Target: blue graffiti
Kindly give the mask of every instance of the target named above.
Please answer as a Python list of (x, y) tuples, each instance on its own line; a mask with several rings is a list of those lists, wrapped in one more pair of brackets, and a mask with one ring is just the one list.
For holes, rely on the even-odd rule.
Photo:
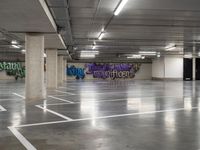
[(71, 66), (67, 66), (67, 75), (70, 76), (75, 76), (77, 80), (78, 79), (84, 79), (85, 77), (85, 75), (84, 68), (77, 68), (73, 65)]

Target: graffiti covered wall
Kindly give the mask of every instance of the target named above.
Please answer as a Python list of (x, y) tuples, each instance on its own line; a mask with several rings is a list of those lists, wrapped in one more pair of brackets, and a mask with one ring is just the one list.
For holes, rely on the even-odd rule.
[(67, 71), (68, 79), (113, 79), (111, 80), (118, 79), (132, 79), (151, 79), (152, 75), (151, 69), (152, 71), (152, 65), (150, 64), (130, 63), (85, 63), (69, 63), (68, 66)]
[[(0, 62), (0, 72), (1, 74), (0, 79), (6, 79), (6, 77), (7, 76), (15, 77), (16, 78), (21, 77), (19, 78), (24, 78), (25, 76), (25, 68), (22, 63), (18, 62)], [(6, 75), (5, 77), (5, 75), (2, 74), (6, 73)]]
[(104, 79), (111, 78), (109, 79), (124, 78), (134, 78), (136, 73), (140, 68), (140, 66), (141, 64), (109, 64), (103, 64), (89, 63), (91, 64), (86, 64), (85, 67), (87, 71), (86, 70), (86, 74), (92, 74), (94, 78), (100, 78)]

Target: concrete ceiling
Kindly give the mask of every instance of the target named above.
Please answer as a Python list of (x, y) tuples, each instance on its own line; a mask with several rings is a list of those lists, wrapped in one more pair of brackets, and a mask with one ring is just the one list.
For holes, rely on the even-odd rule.
[[(7, 35), (2, 35), (7, 39), (4, 39), (0, 42), (5, 42), (4, 44), (9, 46), (7, 48), (5, 47), (4, 49), (10, 49), (10, 42), (11, 40), (15, 40), (19, 41), (19, 43), (23, 45), (25, 37), (25, 33), (28, 32), (36, 32), (41, 33), (45, 35), (45, 48), (59, 48), (63, 49), (66, 48), (64, 43), (61, 37), (57, 32), (57, 26), (49, 10), (49, 9), (44, 0), (1, 0), (0, 3), (0, 25), (1, 31), (3, 30), (7, 31)], [(12, 38), (8, 38), (8, 34), (10, 37)]]
[[(46, 48), (53, 48), (57, 47), (61, 49), (65, 48), (61, 46), (63, 42), (55, 39), (61, 39), (58, 35), (54, 37), (50, 34), (59, 32), (66, 44), (72, 58), (76, 59), (80, 59), (79, 55), (81, 50), (92, 50), (93, 43), (96, 42), (96, 48), (100, 53), (96, 59), (118, 59), (131, 54), (137, 54), (140, 50), (151, 51), (156, 51), (161, 53), (161, 55), (182, 55), (186, 52), (193, 52), (193, 47), (197, 48), (195, 53), (199, 52), (200, 46), (200, 0), (129, 0), (121, 12), (118, 16), (114, 16), (113, 13), (121, 0), (45, 0), (46, 4), (45, 6), (44, 0), (18, 0), (14, 1), (8, 0), (2, 0), (0, 3), (0, 27), (5, 29), (16, 35), (31, 31), (48, 33), (46, 36)], [(172, 51), (166, 51), (164, 47), (173, 42), (178, 47)], [(98, 40), (98, 37), (102, 28), (105, 28), (105, 35), (102, 40)], [(60, 43), (55, 44), (55, 41), (59, 41)]]
[[(100, 51), (99, 59), (103, 59), (116, 58), (124, 55), (136, 53), (141, 50), (151, 50), (161, 52), (162, 55), (170, 54), (172, 55), (179, 54), (184, 51), (191, 52), (193, 51), (193, 46), (195, 46), (198, 52), (199, 49), (200, 37), (200, 0), (129, 0), (123, 9), (119, 16), (113, 16), (113, 13), (120, 1), (121, 0), (69, 0), (69, 10), (71, 25), (73, 40), (77, 49), (71, 52), (73, 57), (78, 59), (80, 50), (91, 50), (93, 42), (96, 41), (96, 50)], [(169, 52), (165, 51), (165, 46), (173, 42), (178, 47), (174, 50)], [(102, 28), (105, 28), (105, 35), (101, 41), (97, 39)]]

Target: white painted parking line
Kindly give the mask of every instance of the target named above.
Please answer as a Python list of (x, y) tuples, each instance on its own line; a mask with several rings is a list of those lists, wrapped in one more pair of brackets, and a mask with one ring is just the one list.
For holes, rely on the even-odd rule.
[(84, 103), (95, 103), (93, 102), (98, 103), (106, 102), (110, 102), (115, 101), (113, 102), (118, 101), (127, 101), (127, 99), (115, 99), (111, 100), (106, 100), (92, 101), (85, 101), (79, 102), (65, 103), (56, 103), (50, 104), (46, 104), (46, 106), (50, 106), (63, 105), (77, 104)]
[[(63, 101), (68, 103), (73, 104), (74, 102), (60, 98), (53, 96), (48, 96), (48, 97), (58, 100)], [(47, 105), (48, 105), (48, 104), (47, 103)]]
[(74, 119), (68, 117), (56, 112), (49, 109), (43, 107), (39, 105), (37, 105), (35, 106), (43, 110), (58, 116), (66, 120), (71, 121)]
[(68, 87), (58, 87), (61, 89), (71, 90), (75, 90), (75, 89)]
[(75, 94), (70, 92), (66, 92), (57, 90), (55, 90), (56, 92), (63, 93), (71, 95), (77, 95)]
[(22, 95), (16, 93), (12, 93), (12, 94), (22, 98), (24, 99), (26, 98)]
[(14, 100), (12, 101), (17, 100), (22, 100), (20, 99), (0, 99), (0, 102), (5, 101), (11, 101)]
[[(66, 120), (61, 121), (45, 122), (42, 123), (28, 124), (15, 126), (16, 128), (25, 127), (37, 126), (44, 125), (56, 124), (61, 123), (75, 122), (84, 121), (94, 120), (105, 119), (114, 118), (125, 117), (130, 116), (145, 115), (160, 113), (173, 112), (183, 111), (187, 109), (185, 108), (177, 108), (177, 109), (161, 110), (154, 111), (142, 112), (135, 113), (121, 114), (116, 115), (104, 116), (99, 117), (87, 118), (78, 119)], [(200, 107), (192, 107), (191, 110), (195, 109), (199, 109)]]
[(38, 150), (23, 136), (16, 128), (12, 127), (8, 127), (8, 128), (15, 136), (27, 150)]
[(4, 107), (0, 105), (0, 112), (7, 111)]

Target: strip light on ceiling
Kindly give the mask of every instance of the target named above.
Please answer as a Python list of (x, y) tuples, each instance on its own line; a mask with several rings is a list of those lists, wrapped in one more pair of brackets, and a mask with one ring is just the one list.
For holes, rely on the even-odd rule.
[(133, 55), (126, 58), (130, 59), (145, 59), (145, 56), (139, 55)]
[(81, 54), (93, 54), (98, 55), (99, 53), (99, 51), (81, 51)]
[(185, 53), (184, 58), (192, 58), (194, 56), (191, 54), (186, 54)]
[(133, 55), (126, 58), (130, 59), (141, 59), (143, 57), (140, 55)]
[(16, 48), (18, 49), (22, 46), (18, 45), (12, 45), (13, 48)]
[(81, 53), (80, 57), (83, 58), (95, 58), (95, 54), (93, 54)]
[(156, 52), (154, 51), (140, 51), (139, 54), (150, 56), (152, 56), (156, 55)]
[(92, 46), (92, 49), (95, 49), (96, 47), (94, 43)]
[(176, 46), (175, 44), (170, 44), (164, 48), (168, 51), (173, 50), (177, 47)]
[(15, 40), (12, 40), (11, 43), (12, 44), (14, 45), (15, 43), (15, 45), (19, 43)]
[(103, 38), (105, 33), (103, 32), (101, 32), (98, 38), (99, 40), (103, 40), (101, 39)]
[(119, 4), (114, 13), (115, 16), (119, 15), (119, 14), (128, 1), (129, 0), (121, 0), (120, 4)]

